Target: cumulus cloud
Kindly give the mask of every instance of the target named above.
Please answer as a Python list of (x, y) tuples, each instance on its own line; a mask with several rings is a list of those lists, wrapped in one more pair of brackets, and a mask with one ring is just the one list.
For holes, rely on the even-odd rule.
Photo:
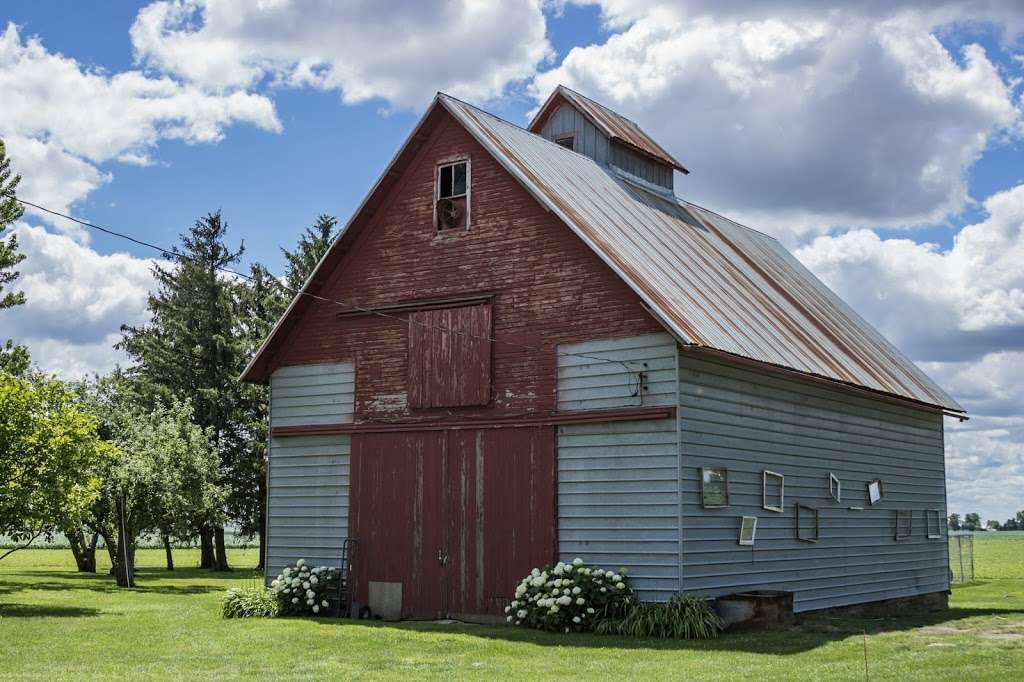
[(224, 90), (249, 87), (266, 80), (278, 85), (340, 91), (344, 103), (356, 103), (378, 97), (397, 107), (421, 107), (438, 88), (475, 101), (500, 95), (510, 82), (532, 77), (536, 66), (551, 54), (539, 0), (515, 0), (499, 3), (452, 0), (437, 3), (414, 0), (394, 0), (384, 3), (366, 0), (295, 2), (288, 0), (255, 3), (242, 0), (168, 0), (153, 3), (141, 10), (130, 32), (137, 58), (146, 65), (174, 74), (209, 89)]
[(935, 36), (938, 28), (963, 18), (1008, 21), (1015, 15), (1008, 4), (973, 3), (979, 14), (970, 15), (971, 3), (939, 3), (931, 10), (917, 9), (925, 4), (831, 3), (832, 7), (782, 1), (765, 3), (640, 2), (612, 0), (601, 3), (606, 20), (616, 31), (602, 44), (573, 48), (559, 66), (536, 77), (532, 91), (540, 99), (561, 82), (607, 103), (640, 122), (694, 172), (678, 183), (676, 192), (790, 239), (832, 227), (909, 226), (940, 221), (964, 208), (968, 200), (964, 173), (993, 140), (1018, 133), (1022, 116), (1016, 81), (1001, 73), (982, 47), (973, 44), (951, 54)]
[[(113, 177), (99, 165), (113, 160), (136, 164), (148, 164), (156, 144), (162, 139), (176, 139), (191, 143), (210, 143), (220, 141), (226, 127), (236, 123), (248, 123), (269, 131), (281, 130), (272, 102), (266, 96), (240, 92), (210, 94), (195, 86), (182, 84), (168, 77), (150, 77), (136, 70), (112, 74), (83, 66), (75, 60), (47, 50), (38, 37), (22, 38), (17, 26), (9, 23), (0, 37), (0, 92), (5, 93), (0, 121), (0, 135), (7, 143), (9, 155), (24, 178), (18, 192), (24, 199), (64, 211)], [(59, 227), (80, 238), (85, 236), (70, 224), (57, 223)]]
[(33, 360), (45, 370), (66, 377), (80, 376), (92, 371), (105, 372), (124, 359), (123, 354), (112, 347), (119, 338), (120, 324), (141, 324), (148, 320), (147, 295), (154, 282), (149, 270), (155, 261), (121, 253), (102, 255), (66, 235), (52, 233), (41, 227), (19, 223), (14, 230), (26, 259), (19, 267), (21, 274), (16, 286), (26, 294), (27, 304), (3, 311), (1, 336), (28, 345), (33, 355)]

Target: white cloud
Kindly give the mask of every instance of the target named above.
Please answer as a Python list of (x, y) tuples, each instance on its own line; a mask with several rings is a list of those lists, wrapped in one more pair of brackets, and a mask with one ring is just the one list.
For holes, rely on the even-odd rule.
[[(84, 67), (75, 60), (47, 50), (37, 37), (22, 38), (16, 25), (10, 23), (0, 35), (0, 92), (4, 93), (0, 135), (6, 140), (13, 167), (25, 178), (19, 188), (20, 197), (67, 213), (70, 206), (112, 178), (110, 173), (99, 169), (99, 165), (112, 160), (136, 164), (148, 164), (156, 144), (162, 139), (178, 139), (190, 143), (211, 143), (221, 140), (225, 128), (235, 123), (248, 123), (269, 131), (281, 130), (272, 102), (264, 96), (240, 92), (213, 95), (191, 85), (184, 85), (166, 77), (149, 77), (136, 70), (112, 74)], [(85, 235), (68, 224), (56, 224), (80, 239)]]
[(834, 3), (832, 8), (793, 2), (751, 3), (668, 3), (613, 0), (603, 3), (606, 19), (618, 30), (602, 44), (573, 48), (558, 67), (538, 76), (533, 91), (539, 99), (562, 82), (613, 106), (643, 125), (694, 172), (677, 183), (677, 193), (789, 238), (835, 226), (908, 226), (939, 221), (963, 209), (969, 200), (963, 175), (992, 141), (1018, 132), (1022, 115), (1014, 81), (1002, 74), (979, 45), (967, 45), (960, 54), (950, 54), (934, 35), (941, 22), (988, 16), (1009, 22), (1010, 11), (1000, 13), (997, 4), (974, 3), (979, 15), (969, 15), (969, 6), (947, 3), (928, 13), (900, 7), (886, 10), (881, 3)]
[(26, 294), (27, 304), (0, 312), (0, 337), (14, 339), (29, 346), (34, 361), (47, 371), (57, 373), (66, 378), (94, 371), (103, 372), (124, 361), (124, 355), (111, 347), (119, 338), (120, 324), (141, 324), (148, 320), (147, 295), (154, 282), (149, 270), (155, 261), (140, 259), (125, 253), (102, 255), (66, 235), (54, 234), (41, 227), (20, 223), (15, 228), (20, 250), (27, 258), (18, 268), (22, 275), (15, 285)]
[(152, 3), (140, 11), (130, 33), (138, 59), (149, 66), (172, 73), (207, 88), (221, 90), (250, 87), (266, 79), (283, 86), (307, 86), (327, 90), (339, 90), (345, 103), (356, 103), (379, 97), (398, 107), (422, 107), (438, 88), (475, 101), (500, 95), (510, 82), (532, 77), (536, 65), (551, 54), (539, 0), (515, 0), (499, 3), (457, 0), (436, 3), (405, 0), (384, 3), (366, 0), (297, 2), (278, 0), (255, 3), (242, 0), (171, 0)]

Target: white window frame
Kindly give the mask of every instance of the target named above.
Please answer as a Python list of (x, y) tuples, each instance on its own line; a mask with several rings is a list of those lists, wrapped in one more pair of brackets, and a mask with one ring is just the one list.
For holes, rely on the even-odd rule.
[(461, 163), (466, 165), (466, 186), (465, 193), (443, 198), (455, 199), (465, 197), (466, 203), (466, 222), (464, 231), (468, 231), (470, 227), (471, 209), (471, 194), (472, 182), (471, 161), (469, 157), (460, 155), (439, 160), (435, 166), (434, 181), (432, 224), (436, 235), (459, 233), (458, 230), (440, 228), (438, 220), (437, 209), (439, 202), (442, 198), (440, 194), (441, 172), (443, 168), (451, 167)]
[[(881, 479), (874, 479), (867, 484), (867, 493), (869, 504), (872, 505), (878, 504), (884, 497), (884, 486)], [(877, 499), (873, 498), (872, 491), (873, 486), (877, 486), (877, 490), (878, 494)]]
[[(762, 479), (762, 505), (764, 509), (779, 513), (784, 513), (785, 478), (783, 474), (768, 470), (763, 470)], [(769, 476), (778, 479), (779, 485), (779, 491), (778, 506), (770, 505), (768, 503), (767, 483)]]
[[(741, 516), (741, 525), (738, 540), (738, 544), (742, 546), (754, 546), (756, 537), (756, 533), (758, 518), (755, 516)], [(749, 524), (750, 526), (750, 538), (747, 540), (744, 539), (744, 528)]]
[[(938, 539), (942, 537), (942, 527), (943, 515), (940, 510), (934, 509), (927, 509), (925, 512), (925, 531), (927, 539)], [(932, 523), (934, 519), (934, 533)]]
[(831, 472), (829, 474), (829, 493), (833, 500), (837, 502), (841, 502), (841, 480)]

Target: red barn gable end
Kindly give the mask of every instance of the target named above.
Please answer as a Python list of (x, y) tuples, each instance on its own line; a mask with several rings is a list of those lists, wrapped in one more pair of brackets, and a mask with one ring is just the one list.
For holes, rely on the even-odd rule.
[[(627, 566), (639, 597), (661, 601), (684, 589), (712, 597), (753, 589), (792, 591), (797, 611), (937, 592), (949, 587), (940, 521), (945, 515), (942, 413), (963, 414), (959, 405), (803, 267), (777, 241), (675, 197), (672, 178), (683, 167), (635, 124), (561, 87), (527, 131), (440, 93), (242, 375), (271, 386), (267, 546), (267, 579), (294, 559), (345, 567), (352, 601), (391, 617), (500, 616), (519, 578), (537, 566), (578, 557), (608, 567)], [(763, 471), (784, 476), (805, 510), (839, 503), (838, 489), (855, 502), (863, 479), (893, 479), (884, 499), (821, 514), (841, 532), (802, 537), (788, 505), (765, 506)], [(780, 515), (763, 522), (765, 543), (756, 567), (750, 563), (750, 537), (738, 548), (739, 519), (761, 515), (765, 509)], [(915, 506), (928, 532), (919, 538), (890, 533), (889, 518)], [(892, 542), (880, 567), (856, 563), (868, 543)], [(702, 480), (707, 469), (726, 485), (714, 505), (705, 505)], [(793, 552), (804, 552), (810, 567), (791, 578)]]

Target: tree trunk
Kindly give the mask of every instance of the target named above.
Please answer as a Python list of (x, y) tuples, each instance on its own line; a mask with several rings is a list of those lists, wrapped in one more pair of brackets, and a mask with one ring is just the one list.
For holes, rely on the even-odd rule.
[(213, 569), (215, 565), (213, 543), (213, 533), (209, 526), (204, 525), (200, 530), (200, 543), (201, 555), (199, 568), (208, 569)]
[(127, 514), (125, 500), (123, 495), (116, 500), (116, 507), (118, 530), (118, 546), (116, 570), (116, 576), (118, 587), (135, 587), (133, 569), (134, 549), (129, 538), (128, 524), (126, 518)]
[(68, 539), (69, 545), (75, 559), (78, 572), (96, 573), (96, 561), (95, 554), (98, 537), (98, 533), (93, 533), (90, 539), (81, 528), (73, 530), (65, 530), (65, 535)]
[(167, 535), (163, 535), (163, 542), (165, 551), (166, 565), (166, 569), (169, 571), (173, 571), (174, 567), (172, 547), (170, 537)]
[(216, 571), (230, 571), (231, 569), (227, 559), (224, 531), (223, 526), (217, 526), (214, 532), (215, 537), (216, 567)]
[(118, 547), (116, 539), (109, 530), (101, 529), (99, 531), (100, 536), (103, 538), (109, 557), (111, 563), (111, 567), (109, 571), (109, 575), (116, 575), (117, 555), (117, 551)]

